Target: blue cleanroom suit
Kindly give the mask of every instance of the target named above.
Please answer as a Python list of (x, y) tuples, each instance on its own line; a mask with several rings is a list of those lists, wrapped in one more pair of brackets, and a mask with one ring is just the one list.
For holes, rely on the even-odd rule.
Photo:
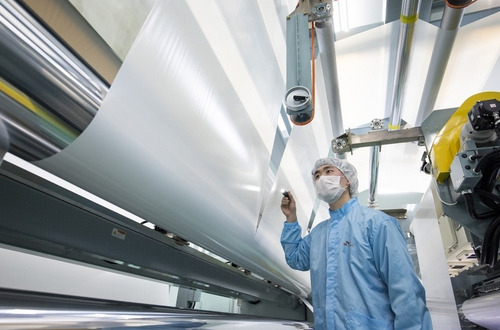
[(432, 329), (430, 314), (425, 304), (425, 292), (423, 287), (415, 273), (403, 233), (397, 220), (381, 212), (360, 205), (357, 198), (352, 198), (338, 210), (330, 211), (331, 218), (320, 223), (305, 237), (301, 238), (301, 228), (297, 222), (291, 223), (285, 222), (281, 238), (281, 243), (283, 247), (288, 265), (293, 268), (304, 271), (310, 270), (314, 315), (315, 329)]

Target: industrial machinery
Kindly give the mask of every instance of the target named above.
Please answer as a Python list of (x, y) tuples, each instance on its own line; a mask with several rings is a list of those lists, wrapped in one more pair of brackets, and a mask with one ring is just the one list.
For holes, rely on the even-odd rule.
[[(470, 290), (464, 299), (489, 297), (498, 288), (496, 247), (499, 231), (493, 228), (498, 205), (494, 166), (498, 149), (498, 94), (482, 94), (460, 112), (460, 133), (441, 130), (456, 109), (433, 111), (430, 119), (413, 127), (400, 119), (403, 109), (411, 111), (423, 86), (420, 75), (433, 48), (439, 49), (440, 31), (435, 45), (430, 44), (438, 29), (429, 15), (433, 4), (441, 15), (443, 2), (429, 1), (388, 2), (383, 0), (341, 1), (275, 1), (139, 1), (97, 2), (74, 0), (1, 0), (0, 5), (0, 161), (0, 256), (1, 265), (0, 316), (28, 317), (17, 309), (1, 314), (14, 303), (27, 314), (40, 305), (89, 309), (113, 310), (162, 313), (164, 325), (209, 327), (227, 320), (227, 315), (194, 312), (209, 294), (231, 302), (230, 308), (265, 326), (308, 328), (311, 317), (309, 273), (294, 271), (286, 264), (279, 240), (283, 217), (279, 204), (282, 188), (293, 193), (300, 202), (298, 213), (304, 233), (329, 216), (327, 207), (321, 207), (310, 181), (310, 166), (316, 159), (334, 154), (349, 157), (364, 176), (368, 157), (348, 154), (355, 148), (374, 145), (374, 156), (387, 144), (410, 142), (411, 148), (401, 148), (380, 163), (381, 171), (392, 170), (390, 188), (399, 188), (397, 204), (406, 205), (391, 213), (406, 225), (428, 192), (430, 176), (419, 172), (421, 147), (427, 151), (422, 169), (432, 174), (442, 203), (442, 217), (431, 216), (431, 223), (442, 220), (459, 237), (446, 251), (458, 261), (453, 264), (453, 281), (474, 273), (474, 282), (454, 286)], [(458, 76), (446, 79), (439, 107), (425, 106), (426, 111), (457, 106), (470, 91), (496, 89), (499, 75), (495, 47), (500, 28), (494, 7), (487, 13), (478, 8), (469, 29), (457, 37), (460, 58), (452, 58), (449, 71)], [(452, 295), (444, 297), (430, 288), (428, 302), (434, 318), (443, 315), (440, 303), (450, 306), (446, 321), (459, 321)], [(110, 32), (122, 45), (137, 11), (143, 13), (129, 47), (122, 54), (103, 32)], [(32, 260), (40, 261), (43, 272), (58, 261), (72, 271), (57, 271), (57, 278), (68, 278), (69, 288), (52, 276), (32, 271)], [(422, 278), (426, 287), (437, 282), (434, 270), (444, 266), (444, 284), (452, 290), (444, 257)], [(136, 285), (99, 281), (102, 274), (120, 275)], [(152, 298), (165, 298), (164, 287), (176, 292), (177, 301), (156, 303)], [(437, 133), (444, 142), (446, 137), (457, 137), (452, 151), (446, 149), (450, 143), (431, 145)], [(404, 229), (414, 258), (421, 250), (409, 231)], [(85, 48), (101, 44), (102, 57), (94, 61)], [(75, 291), (91, 281), (98, 297)], [(339, 20), (346, 29), (334, 34), (333, 17)], [(364, 180), (375, 194), (376, 174)], [(437, 247), (423, 255), (432, 257), (443, 248), (438, 236)], [(130, 301), (107, 291), (107, 284), (121, 294), (129, 294)], [(468, 76), (465, 92), (453, 85)], [(391, 103), (398, 103), (392, 120), (387, 119)], [(106, 10), (78, 8), (106, 3)], [(112, 15), (106, 18), (85, 16), (87, 12)], [(476, 41), (479, 35), (486, 40), (470, 48), (470, 40)], [(379, 166), (379, 158), (373, 157), (371, 173)], [(82, 269), (96, 271), (81, 280)], [(377, 118), (367, 126), (357, 130), (368, 118)], [(133, 305), (146, 295), (148, 299), (141, 306)], [(144, 282), (156, 289), (149, 295)], [(420, 7), (428, 10), (427, 14), (413, 12)], [(18, 268), (22, 259), (30, 265)], [(445, 71), (441, 60), (435, 66)], [(368, 14), (370, 20), (356, 21)], [(389, 96), (391, 84), (397, 91)]]
[(500, 224), (500, 92), (482, 92), (467, 98), (458, 109), (435, 111), (423, 122), (421, 126), (394, 131), (385, 130), (372, 126), (350, 130), (346, 133), (332, 140), (332, 150), (337, 153), (352, 152), (356, 148), (397, 143), (414, 142), (426, 147), (423, 157), (421, 170), (432, 175), (436, 200), (442, 210), (439, 221), (450, 274), (455, 283), (455, 292), (468, 292), (462, 296), (457, 296), (459, 306), (463, 305), (462, 311), (465, 322), (471, 321), (493, 327), (498, 313), (494, 308), (498, 300), (498, 281), (500, 277), (499, 254)]
[[(485, 92), (471, 96), (450, 116), (451, 110), (446, 111), (450, 119), (443, 119), (439, 111), (423, 122), (422, 126), (395, 131), (375, 129), (354, 129), (332, 140), (332, 150), (337, 153), (347, 152), (360, 147), (408, 142), (414, 141), (428, 148), (424, 154), (421, 170), (432, 174), (435, 179), (438, 195), (445, 214), (468, 229), (477, 237), (487, 242), (477, 243), (478, 256), (481, 263), (497, 270), (498, 250), (498, 216), (500, 211), (499, 182), (500, 159), (499, 154), (500, 140), (498, 136), (500, 124), (500, 92)], [(433, 122), (433, 131), (430, 127), (429, 122)]]
[(337, 68), (334, 40), (335, 36), (332, 17), (333, 13), (332, 1), (312, 0), (308, 1), (299, 1), (294, 11), (286, 17), (286, 39), (287, 49), (286, 62), (287, 66), (286, 77), (286, 92), (283, 100), (283, 104), (292, 123), (296, 125), (306, 125), (313, 120), (315, 111), (316, 85), (316, 59), (320, 60), (324, 69), (323, 78), (326, 88), (326, 97), (331, 118), (331, 123), (334, 136), (340, 135), (343, 131)]
[[(220, 111), (215, 127), (195, 112), (200, 108), (190, 103), (193, 95), (198, 97), (207, 95), (190, 89), (186, 97), (176, 97), (146, 89), (154, 95), (145, 98), (136, 89), (136, 79), (122, 79), (134, 85), (135, 93), (125, 92), (141, 101), (167, 96), (165, 100), (189, 102), (184, 104), (133, 106), (129, 116), (123, 111), (126, 107), (110, 106), (108, 110), (119, 110), (118, 118), (126, 119), (137, 114), (148, 123), (155, 122), (154, 116), (165, 116), (155, 138), (151, 138), (150, 124), (133, 121), (130, 130), (123, 124), (106, 124), (103, 133), (109, 136), (91, 145), (98, 147), (122, 134), (129, 142), (121, 139), (107, 151), (77, 152), (88, 161), (95, 161), (101, 156), (116, 155), (119, 149), (143, 165), (126, 166), (134, 173), (121, 174), (104, 186), (112, 188), (112, 195), (121, 198), (130, 191), (135, 195), (124, 209), (103, 194), (86, 192), (51, 170), (42, 170), (42, 163), (53, 160), (73, 147), (83, 131), (100, 121), (95, 118), (107, 113), (103, 105), (104, 98), (109, 102), (109, 84), (29, 11), (23, 2), (11, 1), (0, 2), (0, 161), (0, 198), (2, 205), (0, 219), (0, 244), (7, 249), (26, 251), (89, 265), (98, 269), (122, 273), (164, 283), (164, 287), (178, 287), (197, 292), (177, 306), (191, 309), (200, 292), (209, 292), (253, 309), (263, 309), (257, 313), (275, 317), (290, 319), (305, 319), (306, 308), (299, 296), (307, 302), (307, 280), (294, 281), (292, 292), (287, 288), (286, 273), (279, 270), (285, 262), (279, 250), (268, 251), (270, 240), (263, 236), (271, 222), (263, 221), (259, 231), (255, 230), (258, 211), (247, 205), (257, 204), (269, 162), (269, 152), (265, 143), (257, 143), (247, 151), (245, 144), (238, 145), (241, 131), (245, 133), (244, 141), (261, 141), (257, 129), (242, 118), (242, 111), (233, 111), (237, 98), (228, 97), (229, 85), (217, 84), (216, 106), (203, 102), (199, 104), (210, 106), (207, 112)], [(136, 153), (149, 148), (149, 142), (139, 143), (136, 134), (140, 127), (146, 127), (151, 142), (157, 141), (160, 148), (156, 156), (164, 157), (164, 161), (150, 161)], [(8, 308), (13, 296), (23, 297), (14, 301), (32, 300), (23, 306), (33, 308), (42, 300), (25, 292), (0, 290), (1, 306)], [(113, 173), (118, 174), (117, 168), (125, 168), (123, 161), (105, 161), (100, 165), (84, 167), (101, 171), (109, 166)], [(144, 177), (134, 185), (150, 191), (142, 193), (114, 186), (140, 176)], [(178, 6), (189, 17), (185, 2), (158, 2), (159, 11), (171, 15), (170, 5)], [(62, 165), (60, 169), (76, 175), (89, 184), (93, 175), (80, 173), (73, 165)], [(207, 144), (220, 146), (221, 156), (231, 158), (226, 169), (221, 164)], [(226, 76), (220, 74), (220, 66), (201, 65), (201, 70), (210, 71), (212, 81)], [(194, 164), (204, 158), (203, 171), (186, 172), (184, 161)], [(166, 81), (155, 85), (178, 87), (167, 74), (158, 75), (156, 66), (151, 71)], [(139, 207), (148, 213), (156, 208), (158, 215), (136, 215), (143, 211), (123, 212), (130, 207)], [(243, 179), (239, 173), (228, 180), (228, 171), (252, 168)], [(178, 115), (189, 115), (187, 129), (173, 123), (179, 119)], [(164, 32), (179, 27), (171, 20), (162, 18)], [(4, 281), (10, 280), (6, 269), (14, 266), (10, 259), (3, 259)], [(37, 290), (35, 281), (25, 281), (23, 291)], [(152, 186), (165, 180), (171, 183), (161, 184), (163, 192), (151, 193)], [(199, 56), (198, 63), (207, 58), (206, 53), (189, 49), (188, 53)], [(142, 68), (151, 61), (139, 60), (129, 68)], [(151, 20), (149, 36), (162, 28)], [(185, 185), (200, 175), (196, 190)], [(154, 163), (160, 164), (157, 178), (149, 169)], [(226, 250), (221, 241), (230, 238), (232, 247)], [(276, 76), (275, 90), (283, 85), (282, 77)], [(190, 200), (205, 200), (207, 204), (188, 205)], [(186, 45), (191, 48), (201, 43), (183, 39)], [(160, 54), (176, 54), (177, 45)], [(144, 41), (155, 46), (149, 48), (156, 51), (156, 42), (145, 37)], [(281, 98), (277, 98), (272, 110), (280, 109)], [(182, 71), (178, 80), (193, 78)], [(193, 129), (198, 132), (202, 139), (193, 139)], [(143, 46), (137, 46), (137, 55), (144, 54)], [(214, 234), (222, 238), (210, 237), (208, 245), (201, 242)], [(171, 69), (180, 68), (170, 60)], [(127, 71), (126, 63), (121, 66), (122, 73)], [(193, 199), (187, 196), (193, 193), (200, 195)], [(116, 91), (120, 90), (119, 82), (114, 85)], [(143, 201), (150, 205), (146, 207), (139, 206)], [(195, 157), (189, 161), (186, 152)], [(130, 289), (141, 294), (141, 288)], [(275, 309), (263, 306), (284, 306)], [(94, 30), (92, 38), (99, 40)], [(185, 59), (185, 54), (179, 54), (179, 59)], [(236, 197), (242, 201), (229, 202)], [(265, 219), (275, 217), (267, 213)], [(256, 257), (263, 262), (252, 262)], [(270, 265), (274, 271), (265, 270)], [(308, 274), (298, 274), (304, 279)], [(200, 146), (187, 145), (193, 142)], [(181, 167), (169, 170), (170, 166)]]
[[(332, 15), (326, 10), (332, 7), (328, 4), (323, 4), (315, 5), (312, 10), (310, 8), (304, 9), (304, 5), (309, 5), (309, 1), (298, 5), (296, 10), (287, 17), (287, 26), (286, 30), (287, 36), (287, 90), (283, 102), (287, 112), (292, 122), (298, 125), (304, 125), (312, 121), (314, 114), (314, 47), (314, 20), (318, 18), (313, 12), (317, 13), (319, 8), (322, 13)], [(309, 21), (311, 21), (312, 30), (309, 29)]]
[[(488, 328), (495, 328), (498, 315), (498, 281), (500, 277), (499, 254), (500, 230), (500, 182), (499, 178), (500, 162), (500, 92), (482, 92), (469, 97), (456, 111), (437, 135), (430, 151), (430, 163), (436, 186), (436, 194), (442, 205), (443, 212), (449, 219), (453, 229), (449, 232), (455, 236), (454, 255), (449, 262), (450, 275), (457, 291), (467, 293), (457, 298), (464, 322), (470, 321)], [(470, 239), (463, 241), (457, 239), (463, 228)]]
[(476, 254), (481, 265), (497, 271), (498, 250), (500, 230), (499, 224), (500, 206), (498, 172), (500, 168), (500, 141), (499, 137), (500, 121), (500, 92), (484, 92), (470, 97), (457, 110), (436, 137), (430, 151), (430, 159), (432, 166), (432, 172), (437, 183), (437, 191), (445, 213), (456, 222), (468, 228), (481, 242), (475, 242)]

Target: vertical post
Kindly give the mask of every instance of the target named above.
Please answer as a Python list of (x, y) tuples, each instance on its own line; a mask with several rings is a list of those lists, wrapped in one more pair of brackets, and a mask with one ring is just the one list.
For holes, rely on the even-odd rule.
[(391, 112), (388, 125), (389, 130), (397, 130), (400, 128), (401, 114), (401, 105), (404, 99), (404, 90), (406, 86), (407, 70), (411, 47), (415, 23), (418, 19), (418, 12), (420, 4), (420, 0), (404, 0), (402, 6), (400, 20), (400, 28), (399, 33), (398, 48), (396, 56), (395, 74), (391, 102)]
[(378, 177), (379, 163), (380, 146), (372, 146), (372, 150), (370, 166), (371, 170), (370, 175), (369, 200), (369, 207), (374, 208), (376, 208), (377, 205), (376, 200), (376, 193)]
[(333, 139), (344, 133), (343, 122), (341, 110), (340, 94), (339, 87), (337, 66), (334, 42), (334, 28), (332, 16), (330, 16), (323, 20), (315, 22), (319, 50), (319, 54), (324, 74), (325, 87), (332, 128)]
[(459, 28), (465, 11), (465, 6), (461, 8), (452, 8), (447, 3), (444, 9), (443, 15), (434, 45), (430, 63), (419, 108), (415, 125), (418, 126), (424, 121), (433, 110), (441, 85), (456, 37)]

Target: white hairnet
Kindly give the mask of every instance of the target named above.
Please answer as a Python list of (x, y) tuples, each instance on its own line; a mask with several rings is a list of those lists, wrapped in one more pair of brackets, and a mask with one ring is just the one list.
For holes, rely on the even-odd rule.
[(314, 175), (318, 168), (324, 165), (331, 165), (339, 169), (344, 175), (350, 184), (349, 188), (351, 197), (354, 197), (358, 195), (358, 185), (359, 185), (357, 173), (356, 168), (351, 164), (345, 160), (341, 159), (333, 158), (322, 158), (317, 160), (312, 170), (312, 177), (314, 182)]

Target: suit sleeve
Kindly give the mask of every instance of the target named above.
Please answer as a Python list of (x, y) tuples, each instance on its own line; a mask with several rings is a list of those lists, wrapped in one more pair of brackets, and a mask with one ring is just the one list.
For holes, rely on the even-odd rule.
[(301, 234), (302, 230), (298, 222), (290, 223), (285, 222), (282, 232), (281, 239), (281, 244), (284, 251), (287, 264), (292, 268), (303, 271), (309, 270), (310, 266), (310, 239), (309, 234), (302, 239)]

